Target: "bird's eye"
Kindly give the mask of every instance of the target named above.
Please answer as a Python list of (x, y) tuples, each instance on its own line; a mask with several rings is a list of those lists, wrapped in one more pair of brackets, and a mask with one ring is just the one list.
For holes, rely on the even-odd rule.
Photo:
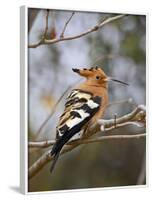
[(96, 76), (96, 79), (99, 80), (100, 78), (100, 76)]

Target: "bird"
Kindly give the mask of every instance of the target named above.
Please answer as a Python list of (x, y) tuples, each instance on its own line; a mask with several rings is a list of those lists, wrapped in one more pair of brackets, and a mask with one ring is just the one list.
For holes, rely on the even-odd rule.
[(60, 117), (58, 123), (56, 127), (56, 139), (55, 143), (52, 148), (50, 153), (53, 158), (52, 164), (50, 170), (51, 174), (54, 169), (56, 163), (63, 147), (71, 138), (82, 131), (83, 131), (83, 134), (99, 119), (103, 117), (105, 111), (108, 104), (108, 82), (113, 81), (118, 82), (125, 85), (129, 84), (120, 80), (107, 76), (101, 67), (95, 66), (97, 67), (85, 68), (73, 68), (72, 70), (80, 76), (84, 77), (86, 80), (82, 83), (74, 88), (71, 92), (66, 99), (64, 111)]

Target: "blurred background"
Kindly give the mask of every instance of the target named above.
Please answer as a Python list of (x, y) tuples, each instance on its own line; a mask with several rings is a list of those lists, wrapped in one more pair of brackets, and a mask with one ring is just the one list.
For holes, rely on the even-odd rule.
[[(83, 81), (78, 75), (72, 72), (72, 68), (91, 67), (95, 66), (102, 67), (106, 74), (129, 83), (130, 87), (125, 87), (116, 83), (109, 83), (109, 97), (110, 103), (105, 114), (104, 118), (109, 119), (114, 118), (114, 113), (119, 117), (130, 112), (137, 104), (146, 104), (146, 17), (139, 15), (128, 15), (120, 19), (107, 24), (97, 31), (75, 40), (65, 41), (50, 45), (41, 45), (36, 48), (28, 48), (28, 55), (29, 77), (29, 127), (28, 131), (29, 141), (40, 141), (55, 138), (55, 129), (58, 119), (64, 108), (65, 98), (70, 91), (68, 92), (59, 104), (53, 116), (45, 125), (41, 132), (37, 134), (38, 130), (44, 121), (49, 115), (55, 104), (67, 88)], [(145, 161), (145, 155), (146, 151), (145, 138), (135, 140), (111, 140), (100, 143), (82, 145), (71, 152), (67, 153), (60, 157), (53, 174), (49, 173), (50, 163), (45, 166), (40, 172), (29, 181), (28, 188), (30, 192), (39, 191), (90, 188), (135, 185), (146, 184)], [(65, 36), (72, 36), (85, 31), (93, 27), (103, 20), (115, 15), (108, 13), (75, 12), (65, 31)], [(42, 9), (28, 9), (28, 39), (29, 44), (37, 42), (42, 36), (45, 30), (46, 10)], [(72, 11), (67, 11), (49, 10), (47, 39), (58, 38), (62, 32), (64, 26), (71, 15)], [(130, 125), (114, 130), (111, 134), (133, 134), (146, 132), (145, 128), (137, 127)], [(41, 156), (47, 149), (29, 149), (29, 166)]]

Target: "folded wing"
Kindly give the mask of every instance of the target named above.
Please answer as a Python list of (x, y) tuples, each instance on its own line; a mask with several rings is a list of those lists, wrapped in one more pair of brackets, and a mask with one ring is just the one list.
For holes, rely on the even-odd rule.
[(80, 90), (76, 89), (71, 92), (71, 93), (68, 97), (65, 105), (65, 109), (63, 114), (60, 117), (59, 124), (58, 122), (57, 129), (56, 142), (52, 149), (51, 154), (52, 155), (57, 155), (60, 151), (65, 143), (76, 134), (80, 132), (83, 127), (95, 114), (98, 111), (101, 104), (101, 97), (97, 96), (93, 97), (92, 93), (87, 92)]

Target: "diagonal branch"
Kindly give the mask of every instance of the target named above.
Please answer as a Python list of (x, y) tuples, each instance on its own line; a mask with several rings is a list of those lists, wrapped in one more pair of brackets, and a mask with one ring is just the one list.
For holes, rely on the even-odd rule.
[[(53, 158), (50, 154), (50, 150), (46, 152), (29, 168), (28, 173), (28, 178), (30, 179), (36, 175), (47, 163), (53, 160)], [(71, 151), (79, 145), (72, 145), (74, 146), (70, 145), (72, 146), (64, 146), (60, 154), (60, 155), (65, 153)]]
[(64, 34), (67, 27), (72, 18), (75, 13), (76, 12), (72, 12), (71, 16), (69, 18), (65, 24), (62, 32), (60, 35), (60, 38), (64, 38)]
[(111, 120), (106, 120), (102, 119), (98, 120), (98, 122), (101, 126), (101, 130), (111, 130), (117, 127), (117, 128), (123, 126), (130, 124), (133, 124), (139, 126), (145, 126), (145, 121), (146, 109), (144, 105), (140, 105), (136, 107), (131, 113), (127, 114), (126, 115), (116, 119), (117, 120), (109, 119)]
[[(79, 140), (72, 145), (65, 145), (62, 150), (60, 154), (64, 154), (68, 152), (73, 150), (75, 148), (82, 144), (86, 144), (98, 142), (102, 142), (112, 140), (120, 140), (135, 139), (145, 138), (146, 136), (146, 134), (144, 132), (143, 134), (127, 135), (118, 135), (102, 136), (98, 138), (92, 138), (84, 140)], [(50, 154), (50, 150), (46, 152), (29, 168), (28, 174), (28, 178), (30, 179), (36, 175), (47, 163), (53, 160), (53, 158)]]
[(57, 107), (61, 101), (64, 96), (68, 91), (71, 87), (72, 86), (69, 86), (60, 97), (56, 103), (53, 107), (52, 111), (51, 112), (48, 116), (43, 122), (39, 128), (35, 135), (36, 135), (36, 138), (38, 138), (42, 130), (47, 123), (53, 115)]
[[(102, 119), (98, 120), (98, 124), (97, 124), (93, 127), (92, 128), (89, 132), (98, 132), (100, 130), (100, 126), (98, 125), (101, 125), (101, 132), (103, 128), (104, 131), (108, 131), (113, 129), (116, 128), (127, 125), (131, 124), (139, 126), (138, 125), (138, 123), (141, 123), (143, 127), (144, 125), (143, 119), (142, 122), (140, 118), (136, 119), (137, 113), (139, 118), (139, 114), (140, 112), (140, 117), (144, 115), (145, 117), (145, 107), (142, 105), (140, 105), (131, 112), (132, 113), (126, 114), (126, 115), (116, 119), (104, 120)], [(55, 140), (47, 140), (45, 141), (33, 142), (29, 142), (28, 145), (29, 148), (46, 148), (53, 145), (55, 142)], [(80, 137), (79, 139), (75, 139), (68, 142), (67, 145), (69, 144), (73, 144), (74, 142), (78, 142), (80, 140), (82, 143), (82, 139)], [(144, 114), (143, 112), (144, 110)]]
[(45, 37), (43, 40), (43, 38), (38, 41), (37, 43), (31, 44), (28, 45), (28, 48), (36, 48), (41, 45), (49, 45), (64, 41), (66, 41), (80, 38), (89, 34), (93, 32), (96, 32), (97, 31), (105, 25), (116, 20), (125, 17), (123, 16), (127, 16), (123, 14), (119, 15), (113, 17), (110, 17), (107, 19), (96, 25), (88, 30), (77, 35), (71, 36), (52, 39), (48, 40)]
[[(143, 134), (125, 135), (112, 135), (102, 136), (94, 138), (90, 138), (90, 136), (94, 135), (98, 132), (100, 131), (100, 125), (102, 126), (104, 125), (105, 130), (111, 128), (116, 128), (115, 124), (115, 122), (117, 126), (120, 124), (125, 125), (126, 122), (132, 122), (136, 120), (136, 121), (144, 124), (145, 126), (145, 119), (146, 113), (145, 106), (141, 105), (140, 105), (130, 113), (117, 119), (113, 120), (101, 120), (88, 130), (86, 138), (81, 138), (73, 140), (67, 143), (63, 148), (61, 152), (61, 154), (71, 151), (75, 148), (82, 144), (85, 144), (97, 142), (101, 142), (109, 140), (121, 140), (134, 139), (145, 138), (147, 134)], [(29, 168), (29, 170), (28, 175), (29, 179), (36, 175), (45, 165), (53, 159), (50, 154), (50, 150), (46, 152)], [(44, 148), (48, 147), (54, 144), (56, 142), (53, 140), (48, 140), (50, 141), (34, 142), (29, 142), (29, 147)]]
[[(139, 138), (144, 137), (146, 136), (145, 132), (144, 134), (127, 135), (113, 135), (103, 136), (95, 138), (83, 139), (72, 140), (65, 145), (69, 146), (75, 144), (86, 144), (90, 143), (101, 142), (102, 140), (106, 141), (104, 140), (119, 139), (130, 139), (134, 138), (135, 139)], [(46, 148), (52, 145), (54, 145), (55, 141), (56, 140), (46, 140), (48, 141), (34, 142), (29, 142), (28, 147), (31, 148)]]
[(43, 129), (47, 123), (51, 118), (55, 112), (56, 109), (59, 104), (67, 92), (74, 87), (74, 85), (78, 83), (79, 81), (80, 83), (80, 79), (78, 80), (71, 85), (69, 85), (60, 97), (53, 107), (53, 110), (52, 108), (51, 112), (47, 117), (42, 123), (38, 130), (37, 131), (35, 135), (36, 135), (36, 138), (38, 138), (41, 133)]
[(48, 23), (49, 13), (49, 9), (47, 9), (46, 12), (46, 22), (45, 29), (43, 37), (45, 39), (47, 37), (48, 27)]

